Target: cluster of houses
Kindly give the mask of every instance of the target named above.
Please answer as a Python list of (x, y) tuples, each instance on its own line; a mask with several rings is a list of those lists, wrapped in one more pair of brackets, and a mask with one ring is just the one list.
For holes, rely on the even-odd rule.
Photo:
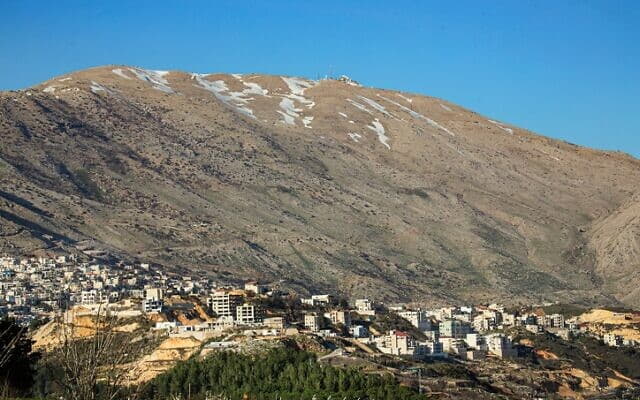
[[(254, 281), (246, 282), (243, 287), (218, 287), (211, 280), (180, 275), (169, 275), (146, 264), (127, 264), (107, 265), (77, 261), (72, 255), (53, 258), (18, 258), (0, 256), (0, 313), (26, 324), (35, 319), (57, 315), (66, 310), (80, 307), (90, 313), (102, 309), (116, 310), (124, 316), (145, 316), (154, 322), (153, 328), (175, 336), (192, 336), (202, 340), (218, 337), (228, 332), (241, 332), (245, 335), (271, 337), (303, 334), (331, 338), (341, 338), (369, 353), (379, 353), (420, 359), (451, 356), (471, 360), (479, 360), (488, 356), (510, 358), (522, 355), (523, 349), (513, 343), (507, 332), (515, 326), (536, 334), (547, 332), (569, 340), (578, 335), (592, 334), (574, 319), (566, 320), (562, 314), (541, 315), (531, 312), (509, 311), (499, 304), (428, 309), (411, 308), (404, 305), (388, 306), (365, 299), (358, 299), (349, 304), (330, 294), (321, 294), (301, 299)], [(268, 306), (274, 298), (294, 299), (295, 312), (288, 312)], [(598, 338), (611, 346), (638, 345), (619, 336), (607, 333)], [(401, 318), (405, 324), (381, 327), (378, 319), (390, 315)]]
[(184, 276), (170, 275), (159, 269), (152, 268), (149, 264), (127, 264), (107, 265), (96, 262), (80, 262), (75, 255), (63, 255), (55, 257), (28, 257), (22, 258), (7, 256), (0, 257), (0, 316), (9, 317), (25, 325), (36, 319), (45, 318), (64, 310), (73, 305), (85, 305), (115, 303), (123, 299), (146, 299), (150, 287), (161, 286), (165, 293), (187, 295), (191, 294), (208, 293), (214, 285), (210, 280)]
[[(207, 310), (212, 316), (200, 314), (197, 318), (184, 322), (177, 320), (156, 322), (154, 329), (159, 330), (167, 330), (171, 334), (194, 336), (200, 339), (214, 337), (227, 330), (239, 328), (258, 335), (275, 336), (285, 331), (284, 317), (279, 316), (265, 317), (264, 308), (250, 301), (263, 296), (271, 296), (274, 292), (266, 293), (263, 286), (252, 281), (245, 284), (244, 289), (224, 288), (214, 288), (206, 295), (200, 296), (201, 302), (207, 306)], [(167, 315), (167, 311), (176, 311), (176, 303), (167, 306), (163, 300), (163, 289), (154, 288), (149, 290), (143, 303), (143, 312), (148, 314), (157, 313)], [(194, 303), (178, 303), (183, 305), (182, 310), (191, 313), (194, 309)], [(145, 306), (153, 303), (153, 307)]]
[[(444, 357), (451, 355), (466, 359), (475, 360), (483, 358), (489, 353), (501, 358), (516, 357), (517, 353), (509, 337), (505, 334), (491, 331), (505, 326), (500, 309), (477, 309), (473, 307), (455, 307), (430, 310), (411, 310), (401, 306), (385, 308), (380, 305), (376, 306), (368, 299), (355, 300), (353, 310), (333, 310), (321, 316), (315, 313), (305, 314), (304, 325), (309, 331), (328, 336), (337, 336), (335, 325), (346, 327), (350, 336), (361, 344), (385, 354), (411, 357), (417, 359), (432, 357)], [(363, 324), (354, 323), (354, 319), (359, 322), (370, 320), (378, 314), (387, 312), (395, 313), (411, 324), (412, 332), (395, 329), (385, 332), (375, 332), (369, 329)], [(493, 319), (488, 324), (486, 319)], [(356, 320), (351, 314), (356, 314)]]
[[(509, 328), (520, 327), (535, 334), (550, 333), (568, 340), (581, 335), (594, 335), (574, 319), (566, 320), (562, 314), (539, 315), (533, 312), (519, 312), (507, 311), (503, 305), (447, 307), (427, 310), (377, 304), (368, 299), (358, 299), (348, 306), (330, 294), (321, 294), (299, 299), (300, 315), (296, 320), (292, 320), (256, 303), (256, 299), (278, 296), (279, 292), (270, 290), (267, 286), (252, 281), (245, 284), (244, 288), (215, 288), (205, 298), (209, 310), (215, 315), (214, 319), (187, 326), (178, 322), (158, 322), (155, 329), (169, 329), (171, 334), (184, 335), (187, 331), (203, 340), (209, 334), (213, 337), (225, 331), (240, 330), (249, 335), (275, 336), (304, 334), (315, 335), (326, 338), (341, 338), (349, 340), (365, 351), (420, 359), (451, 356), (471, 360), (480, 360), (489, 355), (501, 358), (511, 358), (524, 355), (528, 349), (515, 345), (508, 334)], [(376, 328), (376, 318), (387, 314), (395, 314), (411, 325), (411, 330), (393, 329), (384, 332)], [(613, 346), (627, 345), (632, 346), (638, 343), (623, 340), (618, 335), (606, 334), (598, 338)]]

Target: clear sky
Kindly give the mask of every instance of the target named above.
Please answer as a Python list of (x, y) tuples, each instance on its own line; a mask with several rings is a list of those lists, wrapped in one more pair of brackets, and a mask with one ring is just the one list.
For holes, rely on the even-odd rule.
[(271, 73), (311, 77), (346, 74), (368, 86), (396, 89), (440, 97), (494, 118), (574, 143), (605, 149), (621, 150), (640, 157), (640, 0), (560, 0), (376, 1), (246, 0), (214, 1), (134, 1), (0, 0), (0, 89), (23, 88), (70, 71), (105, 64), (124, 64), (156, 69), (177, 69), (195, 72)]

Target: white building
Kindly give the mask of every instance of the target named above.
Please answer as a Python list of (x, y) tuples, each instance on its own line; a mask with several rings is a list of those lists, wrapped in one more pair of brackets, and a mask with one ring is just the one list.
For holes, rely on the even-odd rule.
[(161, 300), (148, 299), (144, 299), (142, 302), (142, 311), (146, 313), (158, 313), (162, 312), (164, 306), (164, 302)]
[(169, 330), (169, 331), (173, 330), (177, 328), (179, 324), (179, 322), (174, 321), (172, 322), (168, 321), (164, 321), (162, 322), (156, 322), (154, 328), (156, 330)]
[(250, 325), (261, 322), (261, 318), (255, 305), (244, 304), (236, 307), (236, 323), (243, 325)]
[(245, 283), (244, 288), (245, 291), (259, 295), (266, 293), (268, 290), (268, 286), (260, 284), (256, 281), (250, 281)]
[(415, 351), (415, 345), (412, 338), (405, 332), (393, 330), (386, 335), (381, 336), (374, 339), (376, 346), (382, 353), (396, 355), (414, 355)]
[(603, 335), (603, 342), (609, 346), (618, 347), (623, 345), (623, 339), (621, 336), (610, 333), (607, 333)]
[(330, 305), (335, 303), (335, 299), (333, 295), (329, 294), (324, 294), (322, 295), (312, 295), (311, 299), (316, 303), (314, 304), (319, 304)]
[(285, 321), (283, 317), (272, 317), (268, 318), (263, 319), (263, 325), (271, 329), (275, 329), (282, 330), (285, 328)]
[(471, 333), (470, 325), (464, 322), (457, 320), (447, 320), (440, 322), (439, 326), (440, 336), (442, 337), (465, 338), (467, 333)]
[(484, 351), (488, 350), (488, 345), (487, 347), (486, 339), (483, 335), (476, 333), (470, 333), (466, 335), (465, 341), (470, 349), (475, 350), (484, 350)]
[(534, 324), (530, 324), (528, 325), (524, 325), (525, 329), (530, 332), (536, 334), (540, 334), (544, 332), (544, 327), (541, 325)]
[(467, 349), (468, 349), (466, 342), (462, 339), (450, 338), (440, 338), (440, 342), (443, 344), (443, 350), (448, 353), (456, 355), (463, 358), (466, 358)]
[(368, 299), (357, 299), (355, 302), (355, 307), (358, 314), (365, 315), (375, 315), (375, 312), (373, 303)]
[(92, 289), (92, 290), (81, 291), (81, 305), (101, 304), (105, 304), (109, 302), (109, 295), (101, 290)]
[(428, 331), (432, 330), (431, 321), (426, 312), (421, 310), (413, 311), (408, 311), (404, 311), (398, 312), (398, 315), (410, 322), (413, 326), (417, 328), (421, 331)]
[(423, 341), (416, 344), (415, 358), (434, 357), (445, 357), (447, 353), (445, 353), (442, 345), (439, 341), (427, 340), (428, 341)]
[(148, 300), (163, 300), (164, 296), (164, 290), (160, 288), (149, 288), (145, 289), (145, 298)]
[(335, 326), (339, 324), (343, 325), (348, 328), (350, 327), (351, 323), (351, 316), (349, 311), (334, 310), (328, 313), (327, 317), (331, 322)]
[(236, 318), (236, 308), (242, 303), (243, 299), (241, 295), (237, 295), (228, 290), (217, 290), (212, 294), (208, 300), (208, 306), (215, 312), (218, 317), (229, 317)]
[(315, 313), (310, 313), (312, 314), (305, 314), (304, 319), (304, 327), (313, 332), (318, 332), (323, 326), (323, 318)]
[(349, 328), (350, 335), (355, 338), (363, 338), (368, 337), (369, 333), (366, 327), (361, 325), (354, 325)]
[(507, 337), (501, 334), (491, 334), (486, 337), (488, 349), (489, 352), (501, 358), (511, 358), (516, 356), (516, 352), (512, 345), (511, 340)]

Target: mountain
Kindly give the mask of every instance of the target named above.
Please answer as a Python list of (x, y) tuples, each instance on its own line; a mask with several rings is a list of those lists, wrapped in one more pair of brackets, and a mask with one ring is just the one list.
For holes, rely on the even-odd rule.
[(480, 115), (438, 98), (364, 87), (349, 79), (312, 81), (298, 78), (260, 75), (195, 74), (176, 71), (156, 71), (120, 66), (106, 66), (70, 73), (25, 90), (0, 92), (0, 252), (24, 253), (59, 247), (102, 250), (125, 257), (206, 272), (222, 281), (254, 278), (277, 282), (305, 293), (331, 290), (352, 297), (431, 303), (459, 301), (558, 301), (640, 306), (640, 262), (640, 161), (626, 154), (593, 150), (542, 136)]

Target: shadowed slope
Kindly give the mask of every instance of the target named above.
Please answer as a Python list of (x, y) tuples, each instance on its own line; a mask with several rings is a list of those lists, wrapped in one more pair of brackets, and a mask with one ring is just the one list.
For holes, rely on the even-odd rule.
[[(487, 118), (438, 99), (364, 87), (332, 80), (318, 81), (263, 75), (208, 75), (153, 71), (124, 67), (100, 67), (53, 79), (29, 90), (0, 93), (0, 127), (2, 134), (0, 169), (3, 193), (0, 198), (2, 250), (20, 251), (51, 245), (62, 237), (72, 240), (92, 239), (107, 250), (139, 258), (211, 272), (222, 279), (260, 278), (279, 281), (301, 290), (336, 290), (351, 296), (424, 301), (523, 299), (552, 298), (565, 301), (638, 302), (615, 282), (640, 280), (629, 268), (612, 274), (597, 245), (610, 236), (591, 231), (594, 221), (604, 220), (629, 201), (640, 177), (639, 161), (625, 155), (596, 151), (545, 138)], [(637, 262), (637, 255), (629, 250), (627, 263)]]

